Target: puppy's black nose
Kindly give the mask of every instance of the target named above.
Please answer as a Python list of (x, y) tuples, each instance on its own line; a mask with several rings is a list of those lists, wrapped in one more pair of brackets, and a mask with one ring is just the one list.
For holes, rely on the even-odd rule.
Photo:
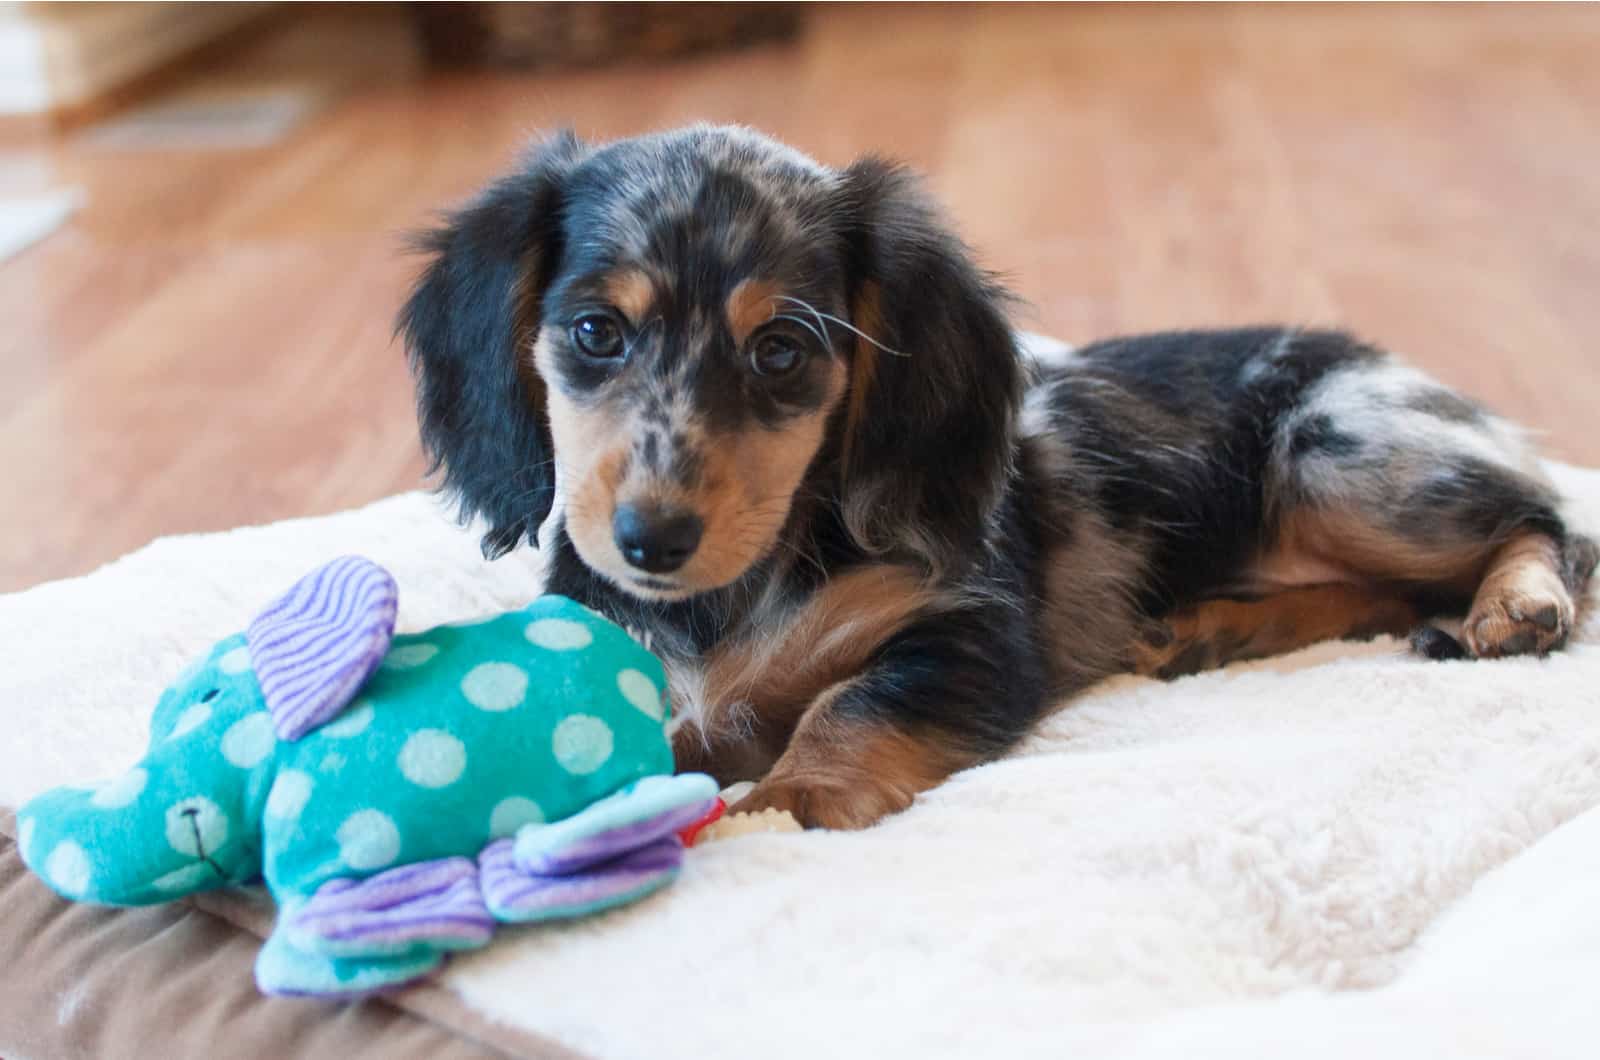
[(682, 567), (698, 547), (703, 531), (702, 521), (692, 513), (663, 510), (623, 504), (616, 509), (613, 521), (614, 540), (626, 561), (634, 567), (650, 573), (666, 573)]

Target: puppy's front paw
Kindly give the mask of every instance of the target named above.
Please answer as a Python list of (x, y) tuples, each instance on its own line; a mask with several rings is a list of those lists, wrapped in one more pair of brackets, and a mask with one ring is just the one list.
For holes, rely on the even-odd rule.
[(807, 777), (771, 777), (759, 783), (742, 799), (729, 808), (728, 814), (759, 813), (768, 809), (787, 812), (806, 829), (855, 830), (870, 826), (885, 816), (907, 809), (915, 795), (876, 780), (866, 779), (845, 782), (836, 778), (811, 776)]

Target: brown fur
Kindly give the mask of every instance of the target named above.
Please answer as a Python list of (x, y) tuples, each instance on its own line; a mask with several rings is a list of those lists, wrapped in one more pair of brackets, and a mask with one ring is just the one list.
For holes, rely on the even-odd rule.
[[(866, 337), (858, 335), (854, 344), (848, 393), (846, 419), (842, 445), (842, 466), (850, 467), (853, 444), (861, 430), (875, 378), (875, 372), (879, 351)], [(864, 285), (855, 302), (854, 313), (857, 328), (867, 336), (877, 336), (883, 331), (878, 287), (869, 283)]]
[(779, 286), (767, 280), (746, 279), (738, 283), (728, 297), (724, 308), (729, 330), (736, 344), (742, 346), (756, 329), (772, 320), (776, 313), (776, 296), (781, 292)]
[(910, 567), (872, 565), (841, 574), (790, 611), (764, 614), (760, 631), (716, 647), (699, 676), (697, 711), (705, 740), (714, 745), (753, 726), (748, 714), (751, 705), (760, 705), (759, 740), (773, 759), (807, 707), (831, 686), (860, 671), (870, 657), (912, 617), (938, 604), (936, 593)]
[[(1064, 513), (1060, 518), (1070, 519), (1073, 532), (1068, 545), (1051, 550), (1045, 570), (1045, 605), (1041, 626), (1052, 671), (1052, 686), (1059, 689), (1074, 689), (1123, 667), (1137, 628), (1128, 595), (1140, 576), (1143, 556), (1138, 542), (1109, 528), (1093, 515)], [(1090, 625), (1081, 621), (1084, 613), (1096, 614), (1098, 620)]]
[(643, 324), (655, 299), (656, 284), (647, 272), (638, 268), (628, 268), (615, 271), (607, 277), (604, 287), (611, 304), (621, 311), (636, 328)]
[(817, 697), (801, 718), (782, 754), (764, 778), (730, 812), (753, 812), (770, 808), (788, 811), (805, 827), (860, 828), (909, 806), (917, 794), (932, 788), (954, 772), (973, 763), (975, 757), (947, 735), (926, 729), (916, 730), (883, 722), (841, 717), (833, 705), (849, 686), (848, 680), (835, 685)]
[(1464, 538), (1451, 546), (1437, 542), (1423, 543), (1377, 526), (1369, 515), (1352, 509), (1303, 507), (1289, 511), (1279, 522), (1274, 548), (1258, 563), (1258, 574), (1267, 582), (1274, 573), (1312, 565), (1338, 573), (1343, 580), (1362, 581), (1373, 580), (1452, 587), (1465, 597), (1481, 578), (1497, 542), (1487, 539)]
[(795, 491), (823, 441), (827, 419), (842, 387), (842, 371), (836, 370), (833, 396), (824, 410), (797, 420), (780, 433), (756, 428), (712, 439), (702, 450), (706, 465), (694, 501), (708, 528), (700, 549), (682, 575), (707, 589), (733, 581), (771, 546), (787, 519)]
[(1346, 584), (1331, 584), (1284, 590), (1255, 600), (1214, 599), (1167, 616), (1135, 649), (1134, 672), (1168, 679), (1234, 661), (1280, 654), (1330, 639), (1368, 639), (1382, 634), (1401, 635), (1413, 630), (1420, 618), (1416, 609), (1393, 592)]

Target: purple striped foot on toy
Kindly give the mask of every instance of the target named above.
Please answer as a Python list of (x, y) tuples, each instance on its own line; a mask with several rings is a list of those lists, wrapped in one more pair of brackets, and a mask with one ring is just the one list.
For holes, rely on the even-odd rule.
[(374, 956), (402, 952), (422, 944), (439, 951), (480, 947), (490, 939), (495, 921), (483, 902), (477, 867), (471, 859), (456, 857), (401, 866), (365, 879), (334, 879), (322, 885), (312, 897), (290, 914), (287, 934), (297, 947), (331, 956)]
[(611, 860), (625, 852), (647, 846), (664, 837), (670, 837), (703, 818), (710, 809), (711, 802), (707, 799), (672, 808), (656, 815), (588, 835), (575, 835), (567, 842), (545, 849), (531, 849), (526, 839), (517, 845), (515, 857), (519, 868), (526, 873), (544, 876), (571, 874)]
[(684, 848), (675, 835), (669, 834), (598, 864), (590, 864), (584, 871), (563, 875), (543, 875), (526, 871), (517, 865), (511, 839), (500, 840), (485, 848), (479, 858), (480, 884), (488, 909), (497, 919), (509, 922), (533, 922), (575, 917), (611, 908), (640, 898), (672, 880), (681, 866)]

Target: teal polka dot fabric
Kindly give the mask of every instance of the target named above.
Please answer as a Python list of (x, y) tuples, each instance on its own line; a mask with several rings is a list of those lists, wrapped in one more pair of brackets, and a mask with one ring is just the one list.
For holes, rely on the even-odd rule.
[[(163, 902), (193, 891), (263, 879), (283, 909), (256, 971), (263, 987), (274, 993), (357, 994), (428, 973), (451, 951), (486, 943), (492, 923), (576, 916), (638, 897), (671, 878), (682, 856), (673, 832), (706, 811), (717, 790), (709, 777), (672, 777), (666, 685), (661, 664), (623, 630), (565, 597), (545, 596), (521, 610), (411, 635), (391, 636), (392, 596), (369, 590), (388, 575), (365, 561), (343, 560), (342, 577), (368, 587), (369, 603), (323, 584), (317, 597), (305, 584), (338, 582), (324, 567), (279, 600), (270, 644), (256, 630), (222, 640), (163, 693), (153, 713), (149, 750), (141, 762), (99, 784), (48, 791), (19, 812), (20, 849), (29, 867), (65, 898), (120, 905)], [(538, 865), (517, 858), (523, 850), (540, 850)], [(329, 681), (341, 688), (336, 704), (325, 694)], [(263, 677), (257, 660), (276, 667)]]

